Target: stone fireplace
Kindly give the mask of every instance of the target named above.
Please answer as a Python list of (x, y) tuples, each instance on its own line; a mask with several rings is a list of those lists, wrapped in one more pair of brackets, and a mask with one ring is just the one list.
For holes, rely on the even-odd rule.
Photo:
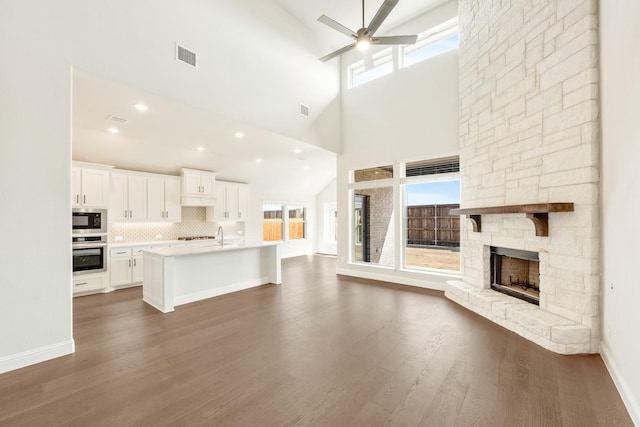
[[(518, 2), (460, 0), (459, 94), (461, 199), (461, 280), (447, 283), (445, 294), (450, 299), (550, 350), (564, 354), (597, 352), (600, 339), (599, 198), (599, 144), (597, 0)], [(529, 273), (511, 274), (502, 268), (499, 281), (536, 285), (538, 305), (496, 290), (492, 278), (496, 261), (492, 261), (492, 247), (538, 254), (537, 271), (529, 262)], [(506, 265), (503, 257), (501, 267), (519, 269), (523, 264)]]

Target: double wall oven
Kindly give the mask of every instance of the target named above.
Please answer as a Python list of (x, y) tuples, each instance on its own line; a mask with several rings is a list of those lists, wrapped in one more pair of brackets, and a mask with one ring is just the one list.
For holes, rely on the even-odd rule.
[(73, 209), (72, 214), (72, 245), (73, 273), (74, 275), (103, 272), (107, 271), (107, 211), (103, 209)]

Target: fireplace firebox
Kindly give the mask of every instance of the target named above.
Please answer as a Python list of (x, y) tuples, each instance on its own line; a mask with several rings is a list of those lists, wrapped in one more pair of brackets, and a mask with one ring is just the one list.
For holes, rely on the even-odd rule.
[(539, 257), (537, 252), (528, 251), (497, 247), (490, 246), (490, 252), (491, 288), (499, 292), (515, 297), (533, 304), (539, 305)]

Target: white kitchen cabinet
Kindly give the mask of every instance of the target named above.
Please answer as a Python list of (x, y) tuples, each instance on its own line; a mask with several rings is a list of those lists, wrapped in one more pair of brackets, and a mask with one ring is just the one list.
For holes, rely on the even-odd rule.
[(138, 285), (142, 282), (143, 276), (143, 260), (142, 251), (150, 247), (120, 247), (118, 248), (112, 248), (109, 253), (110, 257), (110, 264), (109, 268), (110, 274), (110, 287), (117, 288), (128, 287), (134, 285)]
[(72, 207), (77, 208), (85, 207), (86, 208), (106, 208), (108, 204), (109, 186), (109, 169), (96, 169), (73, 166), (72, 169), (72, 182), (73, 186), (72, 195)]
[(74, 276), (73, 283), (73, 295), (78, 296), (91, 294), (101, 292), (105, 290), (108, 282), (107, 273), (96, 273), (94, 274), (86, 274)]
[(115, 172), (111, 174), (111, 182), (109, 212), (109, 221), (139, 221), (147, 219), (147, 178), (143, 176), (125, 174)]
[(249, 217), (248, 213), (249, 203), (249, 188), (247, 184), (234, 183), (217, 181), (216, 185), (217, 189), (217, 193), (216, 204), (211, 207), (207, 207), (207, 221), (246, 221)]
[(203, 171), (184, 168), (181, 169), (182, 183), (182, 206), (214, 206), (216, 197), (215, 178), (216, 174), (209, 171)]
[(167, 177), (165, 178), (157, 177), (147, 179), (147, 219), (150, 221), (164, 221), (181, 222), (181, 201), (180, 197), (181, 183), (179, 177)]

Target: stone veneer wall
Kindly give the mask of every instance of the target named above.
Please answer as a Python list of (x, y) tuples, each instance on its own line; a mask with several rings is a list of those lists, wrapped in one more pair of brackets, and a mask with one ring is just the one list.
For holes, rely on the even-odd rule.
[[(461, 237), (462, 287), (451, 293), (454, 300), (463, 298), (464, 292), (488, 288), (488, 245), (540, 252), (541, 313), (529, 313), (534, 317), (551, 316), (550, 327), (541, 331), (532, 331), (526, 321), (509, 320), (509, 311), (496, 321), (519, 333), (560, 353), (597, 352), (600, 326), (599, 299), (600, 284), (598, 191), (599, 185), (599, 133), (597, 0), (459, 0), (459, 13), (461, 33), (459, 59), (461, 199), (462, 208), (546, 202), (574, 202), (576, 212), (549, 214), (549, 237), (536, 237), (532, 223), (521, 214), (482, 216), (482, 233), (473, 233), (467, 221), (463, 221)], [(572, 338), (559, 342), (551, 336), (554, 324), (564, 324), (580, 331)], [(486, 295), (486, 307), (473, 310), (493, 319), (490, 300), (495, 297)]]
[(390, 186), (370, 189), (359, 189), (354, 192), (357, 195), (369, 196), (369, 250), (371, 263), (390, 266), (394, 266), (393, 249), (394, 236), (393, 229), (393, 188)]

